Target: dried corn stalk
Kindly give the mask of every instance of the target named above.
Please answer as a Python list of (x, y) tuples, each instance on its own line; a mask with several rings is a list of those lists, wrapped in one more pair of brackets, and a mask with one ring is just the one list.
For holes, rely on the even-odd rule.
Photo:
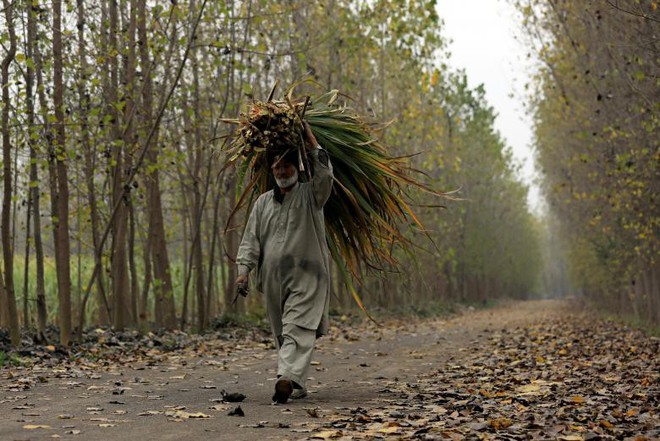
[(302, 129), (300, 118), (295, 107), (284, 101), (268, 102), (254, 101), (246, 115), (242, 114), (238, 121), (239, 126), (232, 144), (243, 156), (248, 157), (253, 154), (272, 149), (283, 151), (300, 145), (302, 137)]

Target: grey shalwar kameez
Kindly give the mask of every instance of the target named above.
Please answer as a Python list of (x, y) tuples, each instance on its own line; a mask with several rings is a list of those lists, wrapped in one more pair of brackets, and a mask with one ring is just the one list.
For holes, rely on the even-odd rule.
[(257, 289), (265, 294), (268, 314), (278, 350), (278, 376), (285, 376), (303, 388), (311, 360), (315, 338), (327, 332), (329, 295), (329, 253), (326, 241), (323, 207), (330, 195), (333, 181), (332, 168), (325, 150), (317, 148), (309, 152), (315, 172), (311, 182), (298, 184), (281, 198), (276, 198), (276, 188), (260, 195), (253, 207), (238, 251), (237, 259), (239, 275), (255, 270)]

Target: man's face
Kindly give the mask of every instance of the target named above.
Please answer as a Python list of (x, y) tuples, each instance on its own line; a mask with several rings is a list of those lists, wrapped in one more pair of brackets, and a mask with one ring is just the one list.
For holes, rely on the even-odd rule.
[(285, 158), (280, 161), (278, 157), (271, 168), (276, 182), (279, 187), (283, 189), (291, 187), (296, 183), (298, 179), (298, 175), (296, 167), (290, 162), (288, 162)]
[(271, 168), (274, 176), (277, 179), (281, 179), (285, 180), (290, 178), (296, 173), (296, 169), (294, 165), (290, 162), (285, 159), (280, 160), (280, 158), (278, 157)]

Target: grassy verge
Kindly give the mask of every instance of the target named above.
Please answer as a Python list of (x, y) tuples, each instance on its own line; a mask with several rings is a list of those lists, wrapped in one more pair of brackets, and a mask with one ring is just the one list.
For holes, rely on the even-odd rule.
[(19, 357), (13, 354), (9, 354), (3, 351), (0, 351), (0, 368), (8, 366), (18, 366), (22, 364), (21, 361)]

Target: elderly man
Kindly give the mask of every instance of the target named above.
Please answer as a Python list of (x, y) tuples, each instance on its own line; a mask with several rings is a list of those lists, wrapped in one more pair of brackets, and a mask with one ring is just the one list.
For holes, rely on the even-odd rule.
[(329, 254), (326, 241), (323, 208), (331, 193), (333, 179), (332, 168), (327, 152), (320, 147), (308, 124), (304, 124), (305, 134), (305, 146), (315, 174), (310, 182), (298, 182), (298, 151), (294, 148), (279, 155), (269, 155), (269, 162), (277, 186), (258, 197), (253, 207), (237, 254), (238, 273), (237, 286), (246, 286), (250, 270), (255, 270), (257, 289), (265, 294), (268, 313), (278, 352), (278, 367), (273, 402), (286, 403), (289, 398), (301, 398), (306, 395), (305, 383), (316, 339), (327, 332), (329, 293)]

